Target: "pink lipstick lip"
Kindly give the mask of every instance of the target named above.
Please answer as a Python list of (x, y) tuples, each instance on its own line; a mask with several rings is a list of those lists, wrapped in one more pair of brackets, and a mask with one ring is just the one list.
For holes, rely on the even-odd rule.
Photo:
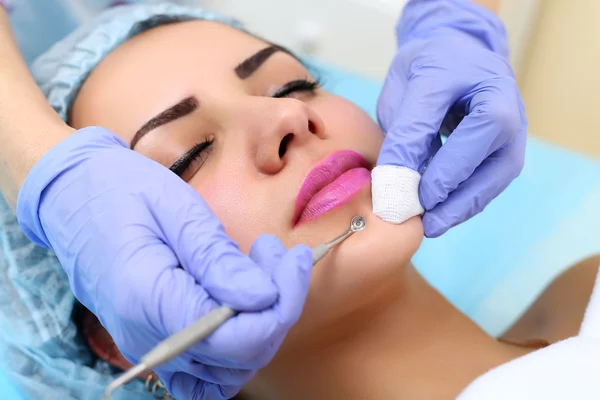
[[(312, 220), (323, 213), (344, 203), (358, 190), (365, 184), (365, 180), (370, 178), (370, 163), (359, 153), (349, 150), (344, 150), (333, 153), (311, 169), (303, 181), (296, 200), (293, 221), (294, 226), (299, 223), (304, 212), (313, 198), (318, 195), (321, 204), (313, 206), (311, 218), (302, 218)], [(348, 179), (352, 177), (359, 178), (356, 183)], [(350, 171), (355, 169), (361, 169), (364, 171)], [(369, 173), (367, 178), (364, 170)], [(330, 188), (329, 192), (325, 189)]]

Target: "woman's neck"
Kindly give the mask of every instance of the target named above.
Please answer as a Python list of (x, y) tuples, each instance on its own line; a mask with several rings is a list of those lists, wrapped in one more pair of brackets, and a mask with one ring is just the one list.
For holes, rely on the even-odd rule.
[(388, 298), (378, 306), (372, 306), (362, 315), (354, 315), (351, 322), (346, 321), (342, 329), (313, 341), (300, 349), (279, 353), (270, 365), (263, 369), (244, 391), (250, 399), (362, 399), (400, 398), (413, 399), (453, 399), (473, 379), (494, 367), (526, 353), (524, 349), (499, 343), (486, 334), (424, 281), (412, 265), (398, 277), (393, 299)]

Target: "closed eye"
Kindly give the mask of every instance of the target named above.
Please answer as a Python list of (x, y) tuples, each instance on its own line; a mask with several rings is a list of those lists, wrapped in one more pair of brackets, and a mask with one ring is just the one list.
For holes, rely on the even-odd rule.
[(315, 90), (321, 86), (320, 81), (316, 80), (301, 79), (299, 80), (295, 80), (287, 83), (277, 90), (272, 96), (274, 98), (282, 98), (287, 97), (291, 94), (298, 92), (315, 92)]
[(183, 178), (185, 173), (189, 170), (192, 165), (199, 163), (199, 165), (195, 168), (199, 169), (204, 163), (209, 155), (214, 138), (206, 138), (204, 141), (195, 145), (181, 156), (170, 168), (171, 171)]

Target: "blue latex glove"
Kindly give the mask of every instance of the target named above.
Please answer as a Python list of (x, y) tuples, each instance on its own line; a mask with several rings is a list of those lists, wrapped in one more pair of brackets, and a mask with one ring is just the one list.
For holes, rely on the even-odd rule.
[[(407, 3), (397, 27), (398, 48), (378, 103), (378, 120), (387, 134), (377, 165), (392, 165), (404, 167), (422, 174), (414, 202), (419, 201), (424, 210), (423, 221), (426, 237), (436, 237), (478, 213), (519, 175), (524, 163), (527, 123), (523, 105), (508, 58), (506, 33), (500, 20), (489, 11), (467, 0), (418, 0)], [(442, 148), (438, 132), (452, 133)]]
[(288, 330), (299, 318), (308, 289), (312, 262), (311, 250), (302, 244), (287, 251), (280, 241), (269, 235), (262, 236), (254, 243), (249, 256), (242, 254), (196, 191), (165, 167), (130, 150), (123, 141), (105, 129), (95, 127), (81, 130), (49, 151), (30, 172), (18, 197), (17, 211), (20, 224), (31, 240), (54, 249), (67, 274), (75, 296), (98, 317), (126, 358), (134, 363), (160, 341), (181, 329), (221, 303), (243, 312), (218, 329), (211, 337), (156, 371), (175, 398), (214, 399), (230, 398), (262, 367), (272, 359)]

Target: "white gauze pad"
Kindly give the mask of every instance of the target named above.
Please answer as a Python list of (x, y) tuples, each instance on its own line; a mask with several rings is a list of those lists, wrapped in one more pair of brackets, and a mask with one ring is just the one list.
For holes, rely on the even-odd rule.
[(421, 175), (417, 172), (409, 168), (389, 165), (381, 165), (375, 167), (372, 172), (372, 198), (374, 214), (386, 222), (394, 224), (400, 224), (412, 217), (420, 215), (424, 212), (419, 200), (418, 191)]

